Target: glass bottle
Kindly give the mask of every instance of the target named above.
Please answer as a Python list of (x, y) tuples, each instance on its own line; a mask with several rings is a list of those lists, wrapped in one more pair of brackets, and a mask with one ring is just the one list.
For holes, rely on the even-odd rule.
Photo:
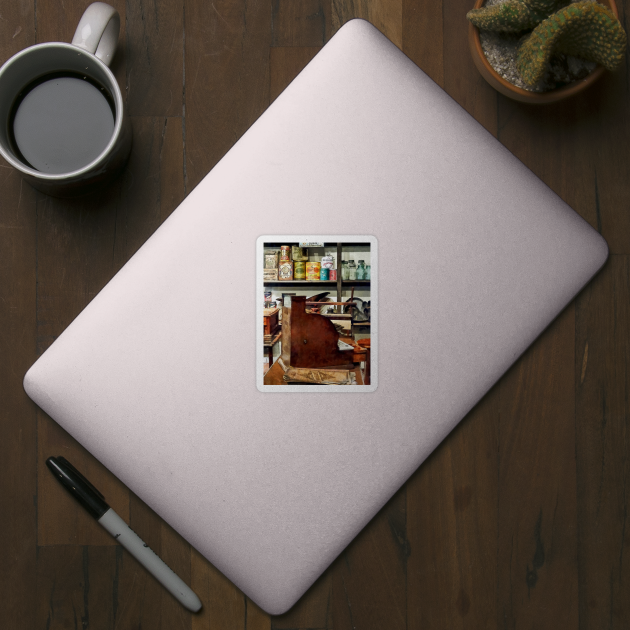
[(344, 280), (348, 280), (348, 262), (344, 260), (343, 262), (342, 260), (341, 279)]
[(359, 280), (364, 280), (365, 278), (365, 267), (364, 260), (359, 260), (356, 275), (356, 279)]
[(357, 279), (357, 274), (356, 276), (357, 269), (354, 260), (349, 260), (348, 265), (348, 280), (353, 281)]
[(368, 264), (366, 267), (365, 274), (365, 280), (371, 280), (371, 265)]

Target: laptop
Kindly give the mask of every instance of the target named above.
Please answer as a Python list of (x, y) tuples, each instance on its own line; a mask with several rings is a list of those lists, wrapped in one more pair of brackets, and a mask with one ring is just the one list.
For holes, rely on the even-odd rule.
[[(367, 21), (353, 20), (343, 27), (175, 211), (28, 371), (23, 384), (30, 397), (266, 612), (277, 615), (289, 609), (448, 434), (603, 265), (609, 253), (604, 239)], [(370, 297), (379, 332), (372, 335), (374, 386), (260, 386), (263, 245), (283, 240), (311, 243), (346, 242), (345, 247), (374, 247)]]

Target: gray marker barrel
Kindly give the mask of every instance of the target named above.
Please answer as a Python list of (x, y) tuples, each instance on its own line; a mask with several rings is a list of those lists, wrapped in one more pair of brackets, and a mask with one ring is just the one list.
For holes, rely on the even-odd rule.
[(191, 611), (196, 612), (201, 608), (202, 604), (197, 596), (157, 555), (148, 545), (144, 543), (118, 514), (111, 507), (98, 519), (99, 523), (149, 571), (181, 604)]

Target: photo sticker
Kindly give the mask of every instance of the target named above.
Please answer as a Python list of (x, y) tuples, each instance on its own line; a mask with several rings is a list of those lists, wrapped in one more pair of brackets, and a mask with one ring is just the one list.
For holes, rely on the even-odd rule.
[(334, 392), (367, 393), (375, 390), (377, 383), (377, 296), (377, 240), (371, 236), (268, 235), (259, 237), (256, 244), (257, 298), (257, 331), (256, 376), (258, 389), (263, 392)]

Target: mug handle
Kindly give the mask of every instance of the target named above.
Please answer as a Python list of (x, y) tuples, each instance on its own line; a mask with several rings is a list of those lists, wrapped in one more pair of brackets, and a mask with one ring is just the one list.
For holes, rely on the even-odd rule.
[(93, 54), (109, 66), (113, 58), (116, 49), (120, 27), (120, 17), (116, 9), (104, 2), (95, 2), (87, 7), (80, 20), (71, 43)]

